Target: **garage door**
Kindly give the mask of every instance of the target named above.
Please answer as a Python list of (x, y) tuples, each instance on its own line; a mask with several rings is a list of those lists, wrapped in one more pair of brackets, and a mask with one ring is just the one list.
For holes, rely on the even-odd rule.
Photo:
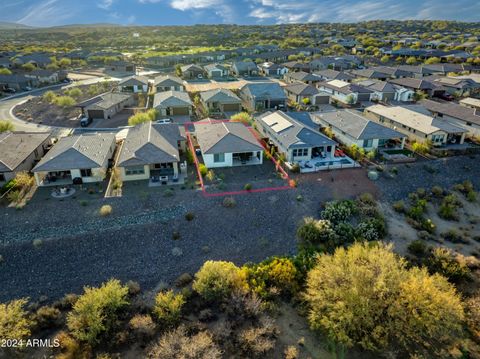
[(358, 94), (358, 101), (369, 101), (370, 99), (370, 94)]
[(329, 104), (330, 96), (316, 96), (315, 99), (315, 103), (316, 105), (325, 104)]
[(189, 115), (189, 108), (187, 107), (180, 107), (176, 108), (172, 108), (172, 115)]
[(225, 104), (224, 107), (224, 111), (229, 111), (227, 112), (234, 111), (240, 111), (240, 105), (238, 104)]
[(93, 119), (103, 119), (104, 117), (104, 111), (100, 110), (88, 110), (87, 112), (89, 117)]

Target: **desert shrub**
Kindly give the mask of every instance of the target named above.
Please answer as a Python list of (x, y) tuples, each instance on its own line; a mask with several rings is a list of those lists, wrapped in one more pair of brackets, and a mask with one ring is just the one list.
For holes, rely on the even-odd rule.
[(210, 169), (205, 176), (205, 177), (208, 181), (212, 182), (214, 181), (216, 177), (215, 178), (215, 173), (214, 171)]
[(355, 229), (351, 224), (342, 222), (344, 223), (342, 223), (337, 224), (334, 228), (334, 230), (336, 235), (342, 243), (350, 243), (354, 241), (356, 234)]
[(154, 109), (151, 109), (145, 112), (140, 112), (133, 115), (129, 117), (128, 122), (129, 126), (134, 126), (143, 123), (148, 122), (155, 121), (158, 116), (158, 111)]
[(73, 306), (78, 299), (79, 296), (76, 294), (70, 293), (65, 295), (60, 299), (60, 300), (55, 303), (55, 306), (61, 309), (68, 309), (66, 310), (72, 309)]
[(185, 214), (185, 218), (187, 221), (191, 221), (193, 220), (195, 216), (192, 212), (189, 212)]
[(437, 273), (449, 279), (450, 281), (455, 283), (470, 277), (470, 271), (466, 264), (456, 259), (453, 253), (449, 249), (442, 247), (437, 247), (432, 250), (430, 255), (426, 260), (425, 264), (428, 269), (430, 273)]
[(165, 334), (160, 339), (149, 351), (149, 358), (156, 359), (219, 359), (222, 357), (222, 353), (220, 349), (214, 342), (210, 333), (206, 331), (202, 331), (192, 336), (188, 336), (185, 328), (182, 326), (173, 331)]
[(325, 220), (329, 220), (332, 224), (336, 224), (342, 222), (348, 221), (352, 215), (356, 212), (357, 209), (354, 201), (349, 200), (345, 200), (343, 201), (337, 201), (327, 202), (324, 209), (321, 213), (321, 217)]
[(405, 213), (406, 209), (405, 202), (401, 200), (394, 202), (393, 206), (392, 206), (395, 211), (399, 213)]
[(208, 168), (203, 164), (199, 164), (199, 171), (202, 177), (205, 177), (208, 172)]
[(408, 217), (418, 221), (423, 219), (423, 214), (426, 213), (427, 203), (425, 199), (419, 199), (415, 201), (415, 203), (407, 210), (406, 214)]
[(65, 108), (74, 106), (76, 103), (75, 99), (69, 96), (57, 96), (53, 101), (57, 106)]
[(33, 323), (28, 317), (27, 313), (24, 308), (27, 303), (27, 299), (19, 299), (4, 303), (0, 303), (0, 340), (15, 339), (23, 339), (29, 336), (30, 334)]
[(171, 290), (163, 291), (158, 293), (155, 299), (155, 304), (153, 310), (153, 312), (158, 320), (163, 324), (170, 326), (176, 324), (180, 320), (182, 308), (185, 303), (185, 297), (181, 294), (176, 294)]
[(466, 199), (470, 202), (475, 202), (477, 199), (477, 193), (475, 191), (471, 190), (472, 191), (468, 191), (466, 195)]
[(7, 196), (8, 201), (15, 203), (17, 203), (22, 199), (22, 195), (20, 190), (13, 190), (8, 193)]
[(223, 204), (224, 207), (228, 208), (232, 208), (236, 206), (236, 202), (235, 198), (231, 197), (225, 197), (222, 204)]
[(62, 331), (56, 335), (54, 339), (58, 340), (59, 344), (60, 344), (59, 349), (60, 347), (61, 352), (54, 357), (57, 359), (64, 359), (83, 358), (87, 358), (90, 356), (87, 348), (83, 349), (79, 342), (74, 338), (67, 333)]
[(76, 87), (70, 89), (65, 91), (65, 95), (75, 98), (82, 96), (82, 90)]
[(299, 352), (297, 348), (293, 346), (289, 346), (285, 349), (284, 354), (284, 359), (295, 359), (299, 358)]
[(53, 91), (50, 90), (46, 92), (42, 95), (43, 100), (50, 103), (54, 102), (57, 96)]
[(329, 248), (334, 248), (336, 244), (337, 239), (335, 233), (329, 220), (321, 219), (323, 220), (316, 220), (311, 217), (305, 217), (297, 229), (297, 236), (301, 242), (302, 245)]
[(362, 205), (375, 206), (376, 204), (376, 202), (372, 194), (367, 192), (361, 194), (357, 197), (356, 202)]
[(224, 312), (231, 318), (235, 321), (241, 322), (246, 319), (256, 319), (263, 313), (264, 309), (264, 304), (258, 295), (254, 292), (234, 291), (230, 296), (223, 306)]
[(457, 209), (461, 206), (461, 202), (458, 199), (454, 194), (451, 194), (444, 197), (438, 211), (439, 218), (440, 217), (447, 220), (458, 220), (458, 216)]
[(415, 255), (420, 257), (425, 255), (427, 251), (427, 245), (421, 240), (414, 240), (409, 244), (407, 248), (409, 252)]
[(248, 356), (254, 358), (263, 356), (274, 348), (275, 344), (276, 329), (274, 326), (272, 321), (268, 319), (264, 319), (259, 326), (254, 326), (241, 331), (238, 336), (238, 340), (242, 349)]
[(360, 238), (364, 239), (368, 241), (374, 241), (378, 240), (382, 237), (381, 236), (379, 232), (375, 221), (373, 220), (370, 220), (359, 223), (359, 224), (356, 228), (356, 236)]
[(466, 318), (467, 328), (472, 335), (473, 338), (478, 342), (480, 342), (480, 291), (470, 298), (465, 301), (466, 313)]
[(241, 122), (247, 125), (248, 125), (252, 124), (253, 120), (253, 118), (246, 112), (241, 112), (231, 116), (231, 121), (236, 122)]
[(34, 319), (38, 329), (45, 329), (49, 328), (54, 327), (60, 324), (59, 322), (61, 315), (60, 310), (54, 307), (48, 306), (42, 306), (36, 311)]
[(97, 288), (87, 287), (84, 288), (84, 294), (80, 296), (74, 305), (72, 310), (67, 317), (67, 325), (71, 333), (76, 339), (93, 344), (98, 343), (100, 335), (111, 330), (117, 318), (117, 312), (128, 304), (127, 298), (128, 292), (128, 287), (121, 285), (120, 281), (112, 279)]
[(297, 270), (291, 259), (287, 258), (272, 258), (257, 264), (249, 265), (245, 266), (244, 268), (247, 274), (247, 279), (249, 286), (252, 290), (263, 298), (270, 297), (273, 288), (275, 292), (295, 294), (299, 287)]
[(191, 283), (193, 281), (193, 277), (188, 273), (183, 273), (178, 277), (177, 277), (174, 283), (176, 287), (184, 287)]
[(21, 171), (16, 174), (15, 179), (16, 187), (22, 188), (23, 189), (27, 189), (34, 185), (34, 177), (29, 174), (29, 173), (25, 171)]
[(111, 205), (104, 205), (100, 208), (99, 213), (102, 217), (104, 217), (109, 216), (112, 212), (113, 210)]
[(248, 183), (244, 185), (244, 190), (250, 191), (252, 188), (252, 184), (250, 183)]
[(152, 337), (155, 333), (156, 326), (152, 319), (150, 315), (145, 315), (137, 314), (129, 320), (129, 326), (132, 330), (137, 338), (142, 339)]
[(126, 286), (128, 287), (128, 293), (130, 296), (134, 296), (140, 293), (141, 292), (141, 288), (139, 283), (135, 281), (130, 280), (126, 282)]
[(446, 240), (455, 243), (468, 243), (468, 241), (464, 236), (464, 235), (455, 229), (453, 228), (452, 228), (440, 234)]
[[(392, 252), (391, 246), (356, 243), (347, 249), (338, 248), (333, 255), (323, 254), (319, 256), (317, 263), (308, 275), (305, 299), (309, 305), (308, 319), (312, 329), (321, 331), (338, 346), (352, 347), (357, 344), (367, 350), (381, 350), (392, 349), (412, 353), (419, 351), (429, 356), (439, 356), (451, 347), (461, 333), (464, 316), (461, 300), (453, 286), (442, 276), (428, 274), (426, 270), (415, 267), (408, 269), (404, 260)], [(403, 355), (399, 357), (409, 357), (409, 354)]]
[(248, 288), (246, 280), (246, 273), (231, 262), (219, 261), (206, 261), (200, 269), (195, 275), (195, 279), (193, 285), (193, 289), (199, 293), (203, 297), (208, 300), (220, 300), (224, 299), (234, 291), (242, 291)]
[(433, 196), (438, 197), (438, 198), (442, 197), (444, 193), (444, 189), (442, 187), (438, 186), (433, 186), (431, 190)]
[(293, 164), (293, 165), (290, 170), (293, 173), (300, 173), (300, 167), (298, 163), (297, 163)]

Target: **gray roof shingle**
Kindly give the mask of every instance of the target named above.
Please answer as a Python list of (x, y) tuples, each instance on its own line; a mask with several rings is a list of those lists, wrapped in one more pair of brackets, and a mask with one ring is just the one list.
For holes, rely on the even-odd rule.
[(0, 133), (0, 172), (8, 172), (13, 171), (29, 157), (35, 149), (36, 149), (50, 137), (50, 133), (30, 133), (10, 132)]
[(154, 97), (154, 101), (153, 106), (154, 108), (161, 107), (159, 108), (174, 107), (181, 107), (192, 106), (192, 103), (188, 94), (188, 93), (180, 91), (166, 91), (164, 92), (156, 93)]

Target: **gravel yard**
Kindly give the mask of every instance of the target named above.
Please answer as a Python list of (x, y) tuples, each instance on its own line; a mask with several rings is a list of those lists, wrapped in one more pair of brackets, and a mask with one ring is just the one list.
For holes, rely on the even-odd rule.
[[(4, 261), (0, 263), (1, 301), (29, 295), (33, 300), (46, 295), (50, 301), (69, 292), (80, 292), (84, 285), (96, 285), (112, 277), (124, 280), (136, 280), (146, 289), (152, 289), (161, 281), (170, 282), (184, 272), (194, 273), (206, 259), (220, 259), (231, 260), (239, 264), (249, 261), (259, 261), (269, 256), (293, 253), (296, 247), (294, 235), (298, 221), (306, 215), (317, 216), (322, 201), (330, 200), (338, 183), (327, 180), (330, 174), (322, 173), (303, 182), (300, 188), (277, 192), (254, 193), (236, 196), (237, 205), (233, 208), (222, 207), (223, 197), (205, 198), (199, 190), (177, 189), (172, 197), (167, 197), (160, 191), (127, 192), (124, 197), (105, 200), (95, 195), (87, 200), (89, 194), (82, 194), (81, 198), (71, 198), (59, 201), (53, 199), (45, 200), (45, 196), (36, 197), (22, 210), (0, 208), (1, 226), (0, 233), (3, 243), (0, 251)], [(364, 174), (356, 170), (363, 180), (348, 192), (353, 196), (371, 189), (371, 183)], [(99, 217), (98, 208), (107, 203), (113, 207), (113, 213), (107, 217)], [(191, 222), (184, 219), (187, 212), (193, 213), (195, 217)], [(174, 232), (178, 232), (180, 239), (174, 240)], [(300, 194), (303, 200), (296, 200)]]

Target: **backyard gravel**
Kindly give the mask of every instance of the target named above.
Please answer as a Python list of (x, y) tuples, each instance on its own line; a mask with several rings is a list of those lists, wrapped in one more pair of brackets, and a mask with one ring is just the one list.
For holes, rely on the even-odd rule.
[[(446, 187), (468, 179), (480, 188), (480, 170), (476, 158), (458, 157), (452, 159), (396, 166), (399, 170), (396, 179), (389, 179), (384, 175), (376, 182), (369, 181), (365, 169), (353, 169), (292, 176), (298, 181), (298, 188), (288, 190), (246, 194), (235, 197), (237, 204), (233, 209), (222, 206), (223, 197), (205, 198), (199, 190), (175, 188), (173, 197), (166, 197), (164, 188), (152, 189), (141, 186), (129, 186), (121, 198), (103, 199), (101, 193), (90, 195), (86, 192), (78, 191), (78, 196), (60, 201), (49, 198), (49, 190), (40, 190), (23, 210), (0, 207), (0, 254), (3, 259), (0, 263), (0, 301), (29, 296), (33, 301), (45, 295), (50, 302), (70, 292), (80, 293), (84, 285), (95, 286), (111, 278), (138, 281), (145, 290), (153, 289), (161, 282), (171, 283), (183, 272), (194, 273), (208, 259), (232, 261), (240, 265), (250, 261), (259, 261), (273, 255), (293, 254), (296, 249), (295, 233), (298, 222), (305, 216), (318, 216), (323, 202), (334, 199), (350, 198), (367, 191), (383, 200), (392, 201), (402, 198), (419, 187), (427, 188), (437, 184)], [(98, 212), (103, 204), (110, 204), (113, 209), (111, 216), (101, 218)], [(194, 214), (193, 221), (187, 221), (184, 215), (189, 212)], [(174, 231), (179, 233), (180, 239), (173, 240)]]

